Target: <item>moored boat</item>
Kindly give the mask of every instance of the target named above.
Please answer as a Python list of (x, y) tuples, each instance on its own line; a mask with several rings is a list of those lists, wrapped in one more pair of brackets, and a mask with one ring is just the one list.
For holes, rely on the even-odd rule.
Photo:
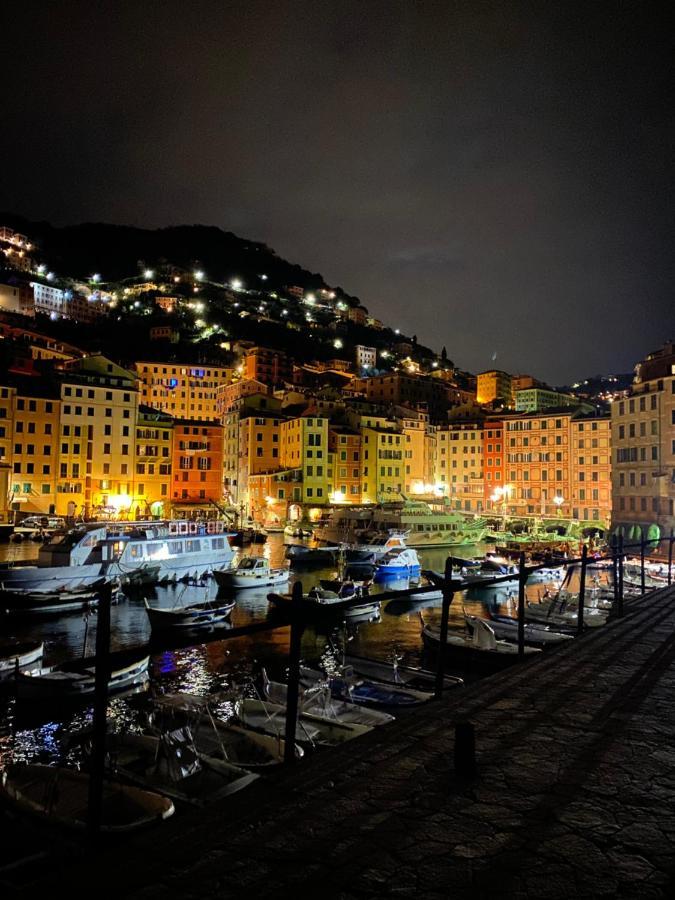
[[(523, 628), (524, 644), (537, 646), (558, 644), (572, 639), (573, 634), (557, 631), (546, 624), (525, 622)], [(517, 643), (519, 630), (517, 620), (507, 616), (493, 615), (487, 620), (497, 639), (501, 639)], [(485, 621), (477, 616), (465, 612), (465, 620), (470, 629), (474, 627), (476, 620)]]
[[(300, 711), (295, 733), (295, 740), (301, 744), (333, 746), (362, 735), (372, 730), (371, 726), (335, 721), (313, 713)], [(246, 698), (238, 701), (236, 705), (237, 717), (247, 727), (281, 737), (285, 735), (286, 719), (286, 706), (266, 701)]]
[[(444, 651), (458, 660), (495, 665), (510, 665), (518, 660), (518, 647), (512, 643), (497, 639), (494, 631), (486, 620), (478, 619), (474, 623), (470, 634), (449, 630)], [(440, 627), (426, 623), (421, 614), (422, 638), (424, 645), (437, 651), (441, 648)], [(542, 652), (538, 649), (527, 645), (524, 649), (526, 657)]]
[(264, 557), (243, 557), (234, 569), (230, 569), (214, 573), (214, 579), (220, 588), (234, 588), (238, 589), (268, 587), (285, 583), (289, 580), (290, 572), (288, 567), (270, 568), (269, 561)]
[[(342, 598), (337, 592), (327, 590), (319, 586), (315, 586), (297, 602), (300, 611), (309, 616), (336, 615), (340, 614), (347, 620), (357, 617), (366, 617), (378, 614), (380, 609), (380, 601), (366, 594), (361, 596), (355, 593)], [(291, 611), (293, 602), (292, 594), (286, 594), (270, 593), (267, 600), (276, 606)], [(356, 598), (360, 602), (354, 602)]]
[(4, 642), (0, 646), (0, 678), (13, 675), (17, 670), (21, 671), (33, 666), (41, 660), (44, 652), (44, 643), (40, 641), (20, 641)]
[[(56, 825), (79, 830), (87, 827), (89, 804), (89, 774), (75, 770), (38, 764), (17, 764), (10, 765), (4, 770), (0, 779), (0, 796), (17, 811)], [(103, 782), (102, 798), (101, 831), (105, 833), (120, 833), (135, 830), (166, 819), (174, 813), (174, 805), (169, 799), (156, 793), (125, 785), (116, 780), (107, 780)]]
[(380, 560), (376, 565), (375, 577), (377, 581), (387, 577), (410, 577), (414, 578), (419, 576), (421, 570), (420, 561), (414, 548), (408, 547), (388, 551)]
[(101, 590), (106, 586), (106, 579), (102, 578), (90, 584), (77, 588), (64, 588), (53, 590), (48, 587), (44, 589), (3, 591), (0, 595), (0, 606), (6, 614), (14, 616), (36, 616), (90, 609), (98, 604)]
[(210, 630), (224, 623), (231, 613), (235, 605), (235, 601), (220, 602), (210, 601), (182, 606), (164, 608), (150, 605), (146, 598), (143, 602), (153, 631), (192, 630)]
[[(17, 673), (16, 680), (17, 698), (35, 701), (59, 700), (66, 701), (90, 697), (95, 693), (95, 668), (87, 661), (78, 661), (49, 667), (37, 668), (31, 671)], [(145, 685), (148, 680), (149, 656), (126, 663), (112, 670), (108, 682), (108, 693), (114, 693)]]

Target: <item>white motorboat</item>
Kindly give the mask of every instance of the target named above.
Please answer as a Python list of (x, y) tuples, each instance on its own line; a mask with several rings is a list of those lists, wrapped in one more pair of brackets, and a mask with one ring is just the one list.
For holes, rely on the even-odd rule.
[[(564, 608), (556, 599), (549, 601), (534, 602), (526, 601), (525, 613), (526, 619), (553, 625), (578, 625), (578, 613), (576, 609)], [(608, 612), (603, 610), (584, 608), (584, 624), (589, 627), (599, 627), (607, 623)]]
[(407, 532), (395, 530), (387, 534), (379, 531), (369, 536), (365, 536), (361, 543), (345, 548), (344, 554), (346, 564), (355, 566), (367, 564), (375, 564), (390, 551), (397, 549), (402, 549), (406, 547)]
[(199, 578), (229, 567), (234, 553), (228, 542), (225, 523), (216, 521), (201, 523), (182, 521), (142, 523), (113, 523), (79, 527), (53, 536), (49, 543), (41, 547), (35, 564), (0, 567), (0, 588), (6, 590), (73, 590), (88, 586), (104, 578), (108, 580), (132, 581), (151, 571), (156, 581), (172, 581), (188, 578)]
[(191, 805), (201, 806), (220, 800), (241, 790), (260, 777), (224, 759), (216, 759), (203, 753), (196, 747), (189, 727), (185, 726), (158, 735), (140, 734), (128, 732), (113, 733), (106, 735), (106, 750), (109, 755), (111, 767), (117, 777), (124, 781)]
[[(324, 676), (321, 672), (303, 667), (301, 671), (301, 687), (299, 693), (299, 709), (303, 712), (308, 712), (327, 719), (352, 724), (366, 725), (373, 727), (388, 723), (394, 720), (393, 716), (379, 710), (368, 710), (353, 703), (334, 698), (331, 694), (330, 676)], [(267, 700), (286, 707), (288, 696), (288, 685), (268, 679), (267, 672), (263, 669), (262, 676), (264, 692)]]
[[(477, 622), (487, 621), (497, 638), (518, 643), (518, 620), (506, 616), (492, 615), (486, 620), (465, 611), (465, 620), (470, 630), (474, 628)], [(525, 645), (550, 645), (564, 642), (573, 639), (573, 635), (558, 631), (545, 624), (524, 622), (523, 632)]]
[(405, 577), (414, 578), (420, 575), (421, 568), (419, 559), (416, 550), (411, 547), (389, 550), (380, 560), (376, 565), (376, 579), (381, 579), (387, 577)]
[[(299, 711), (295, 735), (295, 740), (301, 744), (333, 746), (362, 735), (372, 730), (371, 726), (337, 721), (309, 712)], [(286, 718), (286, 706), (257, 699), (246, 698), (236, 702), (236, 713), (239, 721), (247, 727), (280, 737), (285, 736)]]
[[(264, 771), (285, 762), (285, 741), (277, 737), (248, 729), (231, 721), (227, 722), (219, 718), (212, 706), (221, 698), (179, 692), (162, 695), (155, 699), (154, 704), (161, 714), (163, 721), (169, 720), (177, 724), (189, 724), (197, 750), (209, 756), (226, 760), (244, 768), (256, 771)], [(303, 749), (296, 743), (294, 756), (300, 760), (304, 755)]]
[(273, 586), (283, 584), (289, 580), (290, 572), (289, 567), (270, 568), (269, 561), (264, 557), (243, 557), (235, 568), (222, 571), (214, 572), (214, 578), (219, 587), (240, 589)]
[[(460, 660), (491, 664), (506, 665), (513, 663), (518, 659), (518, 647), (510, 642), (497, 639), (494, 631), (486, 620), (477, 618), (472, 627), (470, 633), (464, 633), (452, 630), (448, 631), (445, 651)], [(440, 627), (426, 623), (420, 613), (423, 644), (437, 651), (440, 647)], [(524, 650), (526, 657), (542, 652), (539, 648), (525, 646)]]

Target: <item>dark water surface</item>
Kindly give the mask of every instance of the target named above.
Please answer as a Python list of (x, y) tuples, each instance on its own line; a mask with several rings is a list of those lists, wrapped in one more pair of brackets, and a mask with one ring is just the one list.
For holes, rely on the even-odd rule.
[[(152, 650), (150, 691), (127, 697), (112, 698), (108, 709), (112, 727), (140, 729), (145, 724), (151, 695), (179, 690), (202, 694), (228, 688), (234, 683), (245, 684), (247, 693), (254, 691), (250, 684), (252, 673), (263, 664), (276, 677), (283, 677), (287, 663), (289, 627), (243, 637), (219, 640), (175, 650)], [(377, 621), (323, 628), (308, 626), (303, 636), (302, 653), (306, 663), (326, 666), (346, 648), (349, 653), (390, 661), (395, 652), (407, 662), (433, 665), (433, 660), (425, 658), (421, 643), (419, 611), (431, 622), (440, 619), (440, 600), (426, 603), (384, 605)], [(85, 706), (69, 711), (31, 707), (24, 702), (20, 709), (7, 685), (0, 695), (0, 766), (13, 759), (49, 761), (66, 760), (77, 762), (78, 747), (69, 748), (68, 735), (90, 724), (91, 710)], [(31, 619), (0, 618), (0, 638), (39, 639), (45, 642), (44, 665), (94, 654), (97, 615), (75, 613)], [(150, 628), (141, 595), (114, 604), (111, 615), (111, 649), (118, 650), (144, 646), (150, 639)], [(217, 594), (217, 585), (211, 580), (204, 586), (179, 584), (145, 590), (153, 605), (169, 606), (200, 602)], [(507, 596), (516, 592), (505, 588), (473, 596), (469, 592), (455, 597), (451, 611), (451, 626), (463, 628), (463, 607), (480, 614), (486, 604), (493, 608), (499, 603), (502, 611), (515, 611)], [(268, 619), (267, 589), (236, 591), (237, 604), (230, 618), (234, 627)], [(266, 545), (246, 548), (239, 555), (266, 555), (273, 567), (284, 563), (283, 535), (271, 535)], [(304, 591), (333, 573), (332, 569), (295, 569), (290, 582), (301, 579)], [(36, 544), (0, 545), (0, 560), (35, 558)], [(421, 552), (422, 567), (443, 571), (448, 548)], [(454, 556), (483, 555), (488, 546), (451, 548)], [(406, 589), (408, 581), (389, 581), (372, 590)], [(539, 584), (527, 586), (528, 598), (535, 599), (547, 586)]]

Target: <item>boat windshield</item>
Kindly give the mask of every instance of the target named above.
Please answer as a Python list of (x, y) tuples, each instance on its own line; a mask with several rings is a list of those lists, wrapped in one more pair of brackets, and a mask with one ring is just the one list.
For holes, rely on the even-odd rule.
[(240, 561), (238, 568), (241, 570), (253, 570), (256, 566), (259, 561), (255, 559), (251, 558), (245, 558)]

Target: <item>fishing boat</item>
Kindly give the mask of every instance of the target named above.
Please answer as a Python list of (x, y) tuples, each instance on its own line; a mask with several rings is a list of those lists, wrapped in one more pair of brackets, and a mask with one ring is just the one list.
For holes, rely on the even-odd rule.
[[(438, 676), (436, 672), (413, 666), (400, 665), (401, 657), (394, 653), (391, 663), (348, 654), (343, 656), (343, 665), (350, 668), (359, 676), (387, 684), (399, 686), (406, 686), (423, 691), (429, 691), (435, 689)], [(460, 687), (465, 683), (459, 676), (443, 675), (443, 689)]]
[[(525, 608), (525, 616), (528, 621), (533, 621), (551, 625), (578, 625), (578, 612), (576, 608), (567, 608), (558, 599), (554, 599), (537, 602), (527, 601)], [(608, 612), (603, 610), (584, 608), (584, 624), (588, 627), (599, 627), (607, 623)]]
[[(302, 744), (322, 746), (334, 746), (364, 734), (372, 730), (371, 726), (337, 721), (309, 712), (299, 711), (294, 740)], [(244, 698), (236, 702), (236, 714), (239, 721), (247, 727), (280, 737), (285, 736), (286, 720), (286, 706), (272, 702), (249, 698)]]
[[(303, 668), (301, 670), (301, 686), (299, 692), (299, 707), (301, 711), (312, 713), (321, 717), (350, 724), (358, 724), (374, 727), (394, 721), (394, 717), (388, 713), (378, 710), (365, 709), (357, 704), (334, 698), (331, 690), (330, 677), (312, 669)], [(267, 699), (279, 705), (287, 706), (288, 688), (286, 684), (270, 680), (263, 668), (262, 675), (263, 691)]]
[[(510, 642), (497, 639), (494, 631), (486, 620), (477, 618), (472, 627), (470, 633), (463, 633), (449, 629), (446, 641), (445, 652), (459, 661), (481, 663), (499, 666), (513, 664), (518, 658), (518, 647)], [(441, 644), (439, 627), (426, 623), (421, 613), (420, 616), (423, 643), (426, 647), (438, 651)], [(539, 648), (527, 646), (523, 649), (527, 657), (542, 652)]]
[[(285, 754), (285, 741), (278, 737), (247, 729), (230, 721), (223, 721), (216, 713), (213, 706), (220, 699), (217, 694), (213, 699), (183, 692), (162, 695), (154, 700), (153, 705), (160, 714), (163, 722), (171, 721), (175, 725), (189, 725), (195, 745), (200, 752), (212, 757), (226, 760), (246, 769), (263, 772), (284, 762)], [(300, 760), (304, 755), (303, 749), (296, 743), (294, 756)]]
[[(297, 602), (301, 611), (308, 616), (342, 614), (345, 619), (349, 620), (354, 618), (379, 614), (380, 602), (367, 595), (352, 594), (342, 597), (336, 592), (327, 590), (319, 586), (314, 586)], [(279, 608), (284, 608), (290, 611), (293, 600), (292, 594), (284, 594), (270, 593), (267, 600)], [(346, 606), (357, 597), (361, 602)]]
[(407, 546), (417, 548), (470, 545), (482, 542), (487, 530), (487, 524), (484, 520), (448, 510), (436, 511), (427, 503), (404, 498), (401, 502), (359, 506), (335, 507), (329, 521), (315, 529), (315, 537), (319, 540), (330, 543), (343, 542), (353, 544), (369, 541), (379, 535), (383, 544), (393, 532), (405, 533)]
[(164, 733), (159, 736), (126, 732), (112, 733), (106, 736), (106, 752), (110, 769), (120, 780), (157, 792), (174, 800), (198, 806), (217, 801), (238, 792), (256, 780), (259, 776), (223, 759), (217, 759), (200, 752), (196, 747), (189, 727), (185, 726)]
[(4, 609), (6, 614), (16, 616), (27, 616), (44, 615), (90, 609), (98, 604), (101, 591), (107, 583), (105, 578), (101, 578), (91, 584), (69, 589), (63, 588), (55, 590), (45, 587), (41, 589), (4, 591), (0, 593), (0, 607)]
[(237, 564), (236, 568), (214, 573), (214, 579), (220, 588), (233, 588), (240, 589), (273, 586), (285, 583), (289, 580), (290, 572), (289, 567), (270, 568), (268, 559), (261, 557), (243, 557)]
[(225, 523), (218, 520), (201, 523), (182, 521), (111, 523), (79, 526), (62, 534), (54, 534), (48, 544), (41, 546), (34, 564), (0, 566), (0, 589), (8, 591), (21, 590), (73, 590), (92, 585), (101, 579), (125, 581), (147, 573), (158, 566), (157, 581), (174, 581), (190, 577), (198, 578), (229, 567), (234, 553), (228, 542)]
[[(31, 671), (17, 673), (16, 680), (17, 697), (22, 700), (40, 701), (55, 700), (68, 701), (91, 697), (95, 691), (95, 667), (85, 660), (48, 667), (38, 668)], [(108, 682), (108, 693), (120, 692), (132, 688), (146, 685), (148, 681), (149, 656), (128, 663), (112, 670)]]
[[(59, 826), (80, 830), (88, 827), (89, 795), (89, 774), (75, 770), (38, 764), (16, 764), (9, 765), (3, 772), (0, 781), (0, 796), (16, 811)], [(116, 780), (107, 779), (103, 783), (102, 794), (101, 831), (105, 833), (119, 833), (132, 831), (168, 819), (176, 810), (171, 800), (156, 793), (125, 785)]]
[(39, 662), (42, 658), (45, 644), (41, 641), (17, 641), (7, 642), (3, 641), (0, 645), (0, 679), (13, 675), (17, 671), (25, 670)]
[(419, 576), (421, 569), (420, 562), (415, 549), (411, 547), (394, 549), (387, 552), (376, 565), (376, 571), (375, 576), (376, 580), (381, 580), (388, 577), (404, 577), (413, 578)]
[[(524, 641), (526, 645), (550, 645), (557, 644), (573, 639), (573, 634), (557, 631), (546, 624), (525, 622), (523, 627)], [(493, 614), (486, 619), (482, 619), (465, 611), (465, 620), (470, 630), (474, 628), (477, 621), (488, 621), (497, 639), (501, 639), (517, 643), (519, 634), (518, 621), (510, 617)]]
[(341, 701), (377, 709), (406, 708), (421, 705), (434, 697), (433, 691), (388, 683), (383, 683), (356, 675), (350, 667), (339, 667), (338, 673), (325, 676), (321, 672), (305, 667), (301, 668), (301, 677), (306, 686), (320, 686), (323, 680), (328, 679), (331, 695)]
[(285, 556), (293, 565), (299, 565), (308, 566), (315, 565), (320, 566), (335, 563), (338, 558), (341, 549), (339, 546), (309, 547), (297, 544), (286, 545)]
[(231, 613), (236, 603), (230, 600), (221, 602), (207, 601), (183, 606), (179, 605), (167, 608), (151, 606), (147, 599), (143, 600), (152, 631), (195, 630), (210, 630), (224, 623)]
[(241, 547), (252, 544), (264, 544), (267, 540), (267, 534), (263, 529), (252, 527), (237, 530), (227, 536), (231, 546), (237, 547)]

